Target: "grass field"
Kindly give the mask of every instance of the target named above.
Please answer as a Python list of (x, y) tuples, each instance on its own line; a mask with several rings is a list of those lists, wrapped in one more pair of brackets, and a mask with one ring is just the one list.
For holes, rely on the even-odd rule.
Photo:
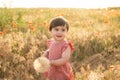
[(33, 61), (43, 53), (43, 51), (47, 49), (46, 42), (46, 40), (50, 38), (49, 31), (48, 32), (49, 23), (52, 18), (58, 16), (62, 16), (69, 20), (70, 25), (70, 29), (68, 33), (67, 38), (73, 42), (75, 49), (72, 55), (71, 56), (71, 62), (75, 76), (75, 80), (119, 80), (120, 78), (120, 8), (97, 9), (87, 9), (63, 8), (59, 9), (55, 8), (38, 8), (24, 9), (18, 8), (12, 9), (4, 8), (0, 8), (0, 80), (44, 80), (43, 74), (37, 74), (33, 68)]

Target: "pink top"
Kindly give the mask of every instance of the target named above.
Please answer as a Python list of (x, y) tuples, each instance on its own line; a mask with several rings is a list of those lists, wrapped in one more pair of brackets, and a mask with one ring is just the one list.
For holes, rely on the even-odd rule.
[[(73, 80), (73, 75), (71, 66), (69, 62), (67, 62), (63, 65), (59, 66), (54, 66), (52, 65), (48, 71), (47, 74), (48, 79), (51, 80)], [(48, 42), (49, 52), (48, 59), (50, 60), (54, 60), (58, 59), (62, 57), (62, 53), (65, 51), (68, 46), (70, 46), (72, 52), (74, 48), (73, 47), (72, 43), (67, 41), (63, 41), (59, 42), (60, 43), (53, 41), (55, 40), (49, 40)]]

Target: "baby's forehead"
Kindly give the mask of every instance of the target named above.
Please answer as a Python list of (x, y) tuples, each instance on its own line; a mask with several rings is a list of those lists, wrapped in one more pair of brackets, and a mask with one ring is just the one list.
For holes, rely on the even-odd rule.
[(65, 29), (67, 29), (67, 26), (65, 24), (64, 26), (62, 25), (60, 26), (56, 26), (53, 28)]

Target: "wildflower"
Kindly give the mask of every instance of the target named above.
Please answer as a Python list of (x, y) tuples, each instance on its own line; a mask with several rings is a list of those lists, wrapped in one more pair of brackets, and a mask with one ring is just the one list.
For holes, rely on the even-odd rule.
[(109, 23), (109, 20), (105, 19), (104, 22), (105, 23)]
[(0, 35), (4, 34), (2, 33), (4, 32), (0, 31)]
[(43, 22), (43, 26), (46, 26), (47, 22), (45, 22), (47, 21)]
[(15, 24), (14, 22), (13, 27), (16, 28), (17, 26), (16, 22)]
[(30, 27), (31, 30), (35, 30), (35, 27), (33, 26)]

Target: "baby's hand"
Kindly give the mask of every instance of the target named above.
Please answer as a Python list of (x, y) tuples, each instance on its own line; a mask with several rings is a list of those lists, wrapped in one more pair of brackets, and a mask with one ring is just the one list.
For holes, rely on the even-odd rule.
[(50, 65), (54, 65), (54, 60), (50, 60)]
[(48, 57), (49, 51), (47, 49), (45, 52), (44, 50), (42, 57)]
[(45, 72), (49, 69), (50, 65), (50, 61), (45, 57), (40, 57), (34, 60), (36, 61), (33, 62), (33, 66), (37, 73), (40, 73), (38, 72), (43, 73)]

